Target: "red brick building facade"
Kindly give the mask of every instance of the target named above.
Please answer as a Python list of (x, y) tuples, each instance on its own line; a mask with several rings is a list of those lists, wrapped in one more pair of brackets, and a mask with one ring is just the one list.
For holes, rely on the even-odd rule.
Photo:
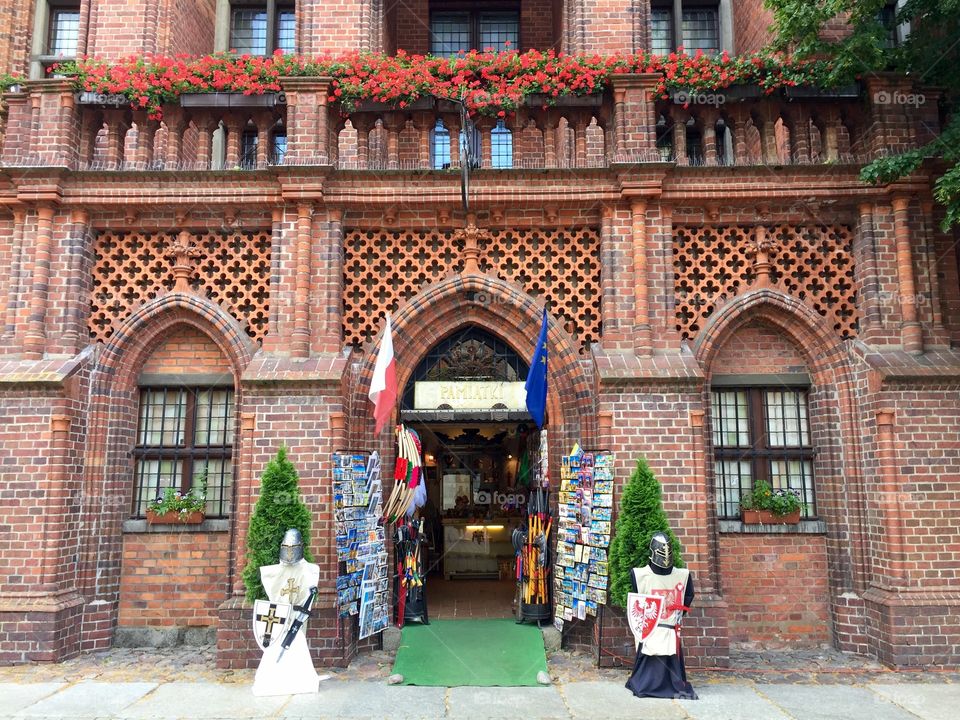
[[(285, 81), (285, 104), (170, 106), (160, 124), (129, 108), (86, 104), (63, 79), (40, 79), (56, 48), (111, 58), (140, 53), (203, 54), (256, 42), (308, 54), (354, 50), (428, 52), (436, 17), (473, 9), (472, 28), (515, 16), (516, 47), (585, 52), (630, 52), (688, 40), (716, 50), (752, 51), (764, 40), (762, 3), (553, 0), (483, 3), (278, 0), (256, 6), (226, 1), (13, 0), (0, 9), (0, 69), (35, 77), (4, 96), (0, 168), (0, 661), (55, 660), (110, 646), (119, 633), (137, 627), (214, 627), (222, 666), (247, 666), (256, 658), (242, 584), (246, 530), (262, 467), (286, 443), (313, 515), (313, 550), (323, 572), (312, 646), (324, 663), (344, 664), (358, 652), (354, 620), (337, 620), (330, 464), (335, 449), (393, 451), (389, 432), (375, 438), (367, 393), (381, 317), (391, 308), (401, 386), (428, 349), (456, 330), (474, 324), (528, 356), (546, 300), (552, 316), (549, 416), (552, 458), (576, 442), (615, 450), (621, 482), (644, 454), (664, 486), (665, 504), (697, 580), (698, 599), (687, 626), (688, 657), (701, 666), (723, 665), (738, 644), (835, 646), (898, 666), (960, 663), (960, 291), (955, 235), (941, 232), (930, 167), (893, 186), (869, 187), (856, 179), (865, 160), (921, 144), (939, 129), (936, 91), (892, 75), (865, 78), (858, 92), (729, 97), (685, 104), (653, 95), (650, 76), (615, 77), (607, 93), (546, 109), (530, 106), (504, 122), (479, 121), (483, 166), (472, 175), (472, 219), (461, 211), (456, 154), (459, 114), (440, 103), (339, 112), (320, 78)], [(142, 519), (142, 477), (188, 477), (199, 456), (214, 470), (213, 511), (202, 526), (155, 532)], [(806, 517), (781, 533), (740, 524), (736, 503), (758, 467), (775, 483), (803, 490)], [(565, 642), (595, 648), (604, 663), (633, 651), (621, 620), (608, 608), (600, 619), (574, 625)], [(164, 433), (184, 420), (190, 447), (168, 454)]]

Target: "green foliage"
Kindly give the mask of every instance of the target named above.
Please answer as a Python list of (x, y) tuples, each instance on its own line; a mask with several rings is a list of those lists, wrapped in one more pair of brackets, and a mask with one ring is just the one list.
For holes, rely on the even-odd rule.
[(633, 568), (648, 564), (650, 539), (657, 532), (665, 532), (669, 537), (675, 566), (683, 567), (680, 544), (670, 529), (667, 517), (662, 505), (662, 489), (645, 459), (641, 457), (623, 492), (609, 553), (610, 599), (613, 604), (620, 607), (626, 607), (627, 594), (631, 591), (631, 573)]
[(22, 77), (4, 73), (0, 73), (0, 92), (7, 92), (12, 86), (21, 84), (25, 81)]
[(799, 496), (795, 491), (782, 489), (774, 491), (768, 482), (764, 480), (757, 480), (754, 484), (753, 490), (742, 497), (740, 505), (743, 510), (762, 510), (771, 512), (777, 516), (787, 515), (802, 508)]
[(260, 566), (277, 564), (282, 539), (286, 530), (293, 528), (300, 530), (304, 543), (304, 556), (309, 562), (313, 560), (309, 548), (310, 514), (300, 497), (297, 472), (292, 463), (288, 460), (285, 447), (281, 447), (274, 458), (268, 463), (261, 478), (261, 491), (250, 522), (247, 544), (248, 562), (243, 574), (247, 600), (266, 599), (267, 595), (260, 580)]
[(193, 512), (204, 511), (206, 506), (207, 483), (208, 473), (205, 467), (198, 481), (185, 495), (172, 487), (165, 488), (163, 495), (155, 499), (147, 505), (147, 509), (157, 515), (162, 515), (168, 512), (176, 512), (182, 517), (188, 515)]
[[(960, 74), (956, 70), (960, 62), (960, 0), (909, 0), (896, 10), (894, 25), (909, 24), (909, 36), (896, 48), (886, 42), (891, 28), (882, 26), (879, 17), (886, 0), (765, 0), (765, 6), (773, 12), (775, 38), (771, 49), (791, 52), (795, 59), (827, 59), (837, 82), (845, 82), (880, 71), (894, 71), (912, 77), (918, 86), (933, 86), (943, 90), (942, 108), (949, 118), (939, 138), (921, 148), (874, 161), (862, 169), (860, 179), (874, 185), (888, 184), (914, 173), (927, 159), (940, 159), (947, 164), (946, 172), (935, 182), (934, 197), (945, 208), (944, 231), (960, 222), (960, 122), (954, 113), (960, 93)], [(844, 35), (830, 30), (844, 24), (850, 31)]]

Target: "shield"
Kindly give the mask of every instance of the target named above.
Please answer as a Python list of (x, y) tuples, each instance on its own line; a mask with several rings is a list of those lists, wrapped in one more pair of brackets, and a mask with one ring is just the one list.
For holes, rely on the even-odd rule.
[(627, 597), (627, 617), (630, 628), (634, 635), (637, 644), (645, 641), (660, 621), (664, 605), (664, 600), (663, 596), (629, 593)]
[(256, 641), (261, 650), (267, 648), (273, 640), (282, 637), (291, 621), (293, 614), (293, 608), (290, 604), (280, 602), (276, 603), (265, 600), (255, 600), (253, 614), (253, 628)]

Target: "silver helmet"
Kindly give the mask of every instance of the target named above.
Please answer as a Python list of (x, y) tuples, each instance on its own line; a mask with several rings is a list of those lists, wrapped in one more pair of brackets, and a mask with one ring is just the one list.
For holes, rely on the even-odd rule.
[(649, 546), (649, 562), (654, 566), (665, 569), (673, 569), (673, 561), (669, 537), (664, 532), (657, 532), (652, 537)]
[(304, 556), (304, 548), (302, 536), (299, 530), (291, 528), (286, 531), (282, 540), (280, 548), (279, 557), (280, 562), (284, 564), (291, 565), (298, 563)]

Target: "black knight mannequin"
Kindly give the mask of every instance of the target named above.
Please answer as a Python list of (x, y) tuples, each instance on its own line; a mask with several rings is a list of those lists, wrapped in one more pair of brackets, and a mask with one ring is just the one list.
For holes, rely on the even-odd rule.
[(633, 671), (625, 686), (638, 697), (679, 698), (696, 699), (696, 695), (686, 676), (679, 631), (683, 615), (689, 608), (694, 596), (693, 579), (688, 569), (674, 567), (669, 538), (665, 533), (659, 532), (651, 538), (648, 564), (632, 571), (633, 594), (628, 595), (628, 617), (637, 641), (637, 652)]

